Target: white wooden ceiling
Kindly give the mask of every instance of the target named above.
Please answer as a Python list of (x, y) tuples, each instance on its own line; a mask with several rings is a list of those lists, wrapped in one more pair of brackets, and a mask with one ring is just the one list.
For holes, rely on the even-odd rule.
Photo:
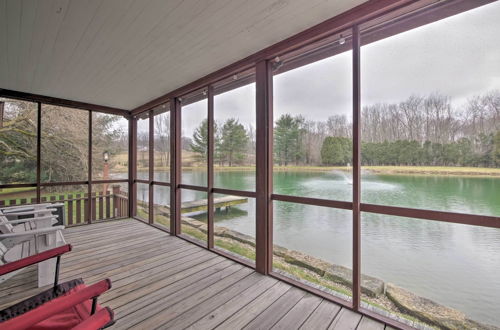
[(150, 100), (195, 80), (364, 2), (364, 0), (24, 0), (0, 0), (0, 88), (8, 89), (121, 108), (130, 110)]

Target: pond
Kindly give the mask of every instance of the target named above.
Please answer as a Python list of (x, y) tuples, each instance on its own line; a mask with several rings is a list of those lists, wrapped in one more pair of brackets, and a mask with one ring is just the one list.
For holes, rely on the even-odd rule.
[[(362, 213), (362, 273), (376, 277), (447, 306), (461, 310), (474, 320), (500, 325), (500, 230), (494, 229), (366, 213)], [(500, 216), (500, 178), (423, 175), (380, 175), (362, 173), (362, 202), (367, 203), (489, 215)], [(352, 267), (352, 211), (278, 202), (274, 202), (274, 244), (302, 252), (335, 264)], [(349, 175), (339, 171), (323, 172), (294, 172), (284, 171), (274, 173), (274, 193), (352, 201), (352, 185)], [(215, 186), (243, 190), (254, 190), (255, 180), (253, 172), (215, 171)], [(217, 226), (223, 226), (248, 235), (255, 236), (255, 207), (248, 205), (247, 212), (235, 217), (217, 222)], [(184, 180), (192, 184), (205, 184), (206, 172), (183, 172)], [(196, 191), (183, 191), (185, 198), (199, 198)], [(159, 179), (164, 174), (156, 173)], [(161, 194), (155, 202), (161, 201)]]

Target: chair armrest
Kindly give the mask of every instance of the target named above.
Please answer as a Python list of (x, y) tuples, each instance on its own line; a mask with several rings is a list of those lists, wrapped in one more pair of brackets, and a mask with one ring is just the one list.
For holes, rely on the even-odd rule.
[(39, 217), (22, 219), (10, 220), (6, 223), (9, 224), (18, 224), (27, 222), (40, 221), (45, 220), (56, 219), (59, 217), (56, 215), (51, 215), (49, 216)]
[(105, 327), (114, 321), (114, 313), (109, 307), (105, 307), (93, 315), (88, 318), (78, 325), (72, 328), (71, 330), (80, 330), (97, 329), (101, 329)]
[(29, 230), (21, 232), (8, 233), (4, 234), (0, 234), (0, 239), (12, 238), (28, 236), (39, 235), (45, 234), (62, 230), (66, 227), (63, 226), (50, 226), (52, 227), (47, 227), (31, 230)]
[(28, 329), (32, 326), (48, 318), (74, 306), (98, 296), (104, 292), (111, 288), (111, 281), (107, 279), (96, 283), (83, 289), (52, 300), (42, 305), (19, 316), (10, 319), (2, 323), (3, 328), (8, 329)]
[(8, 212), (13, 211), (19, 209), (33, 208), (42, 207), (48, 207), (52, 204), (48, 203), (43, 203), (39, 204), (26, 204), (11, 206), (0, 208), (1, 211), (6, 211)]
[(5, 212), (3, 211), (9, 212), (14, 211), (20, 209), (32, 208), (36, 210), (43, 210), (43, 208), (64, 206), (64, 203), (41, 203), (39, 204), (25, 204), (21, 205), (11, 206), (0, 208), (0, 211)]
[(71, 251), (72, 247), (69, 243), (65, 245), (61, 246), (53, 249), (47, 250), (38, 254), (31, 256), (15, 261), (2, 265), (0, 265), (0, 276), (19, 269), (38, 263), (51, 258), (59, 256), (67, 252)]
[(48, 208), (46, 209), (42, 209), (26, 211), (16, 212), (2, 212), (4, 216), (14, 216), (31, 215), (57, 211), (57, 209), (53, 208)]

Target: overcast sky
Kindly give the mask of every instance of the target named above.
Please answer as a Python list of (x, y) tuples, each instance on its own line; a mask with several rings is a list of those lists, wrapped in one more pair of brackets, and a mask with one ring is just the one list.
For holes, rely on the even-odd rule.
[[(459, 107), (470, 97), (494, 89), (500, 89), (500, 1), (484, 6), (362, 47), (361, 60), (362, 101), (364, 105), (385, 102), (399, 102), (414, 94), (425, 96), (433, 92), (439, 92), (450, 97), (454, 106)], [(274, 81), (274, 102), (275, 120), (282, 113), (300, 114), (311, 120), (325, 120), (330, 116), (336, 114), (345, 114), (351, 118), (352, 100), (351, 51), (275, 76)], [(255, 86), (252, 84), (215, 97), (215, 120), (224, 120), (231, 117), (236, 117), (247, 127), (251, 124), (255, 127)], [(183, 135), (192, 137), (192, 132), (206, 116), (206, 100), (184, 107), (183, 112)]]

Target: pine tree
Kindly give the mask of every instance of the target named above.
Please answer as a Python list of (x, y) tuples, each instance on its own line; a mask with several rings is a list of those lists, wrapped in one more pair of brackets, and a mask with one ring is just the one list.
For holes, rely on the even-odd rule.
[(301, 155), (301, 118), (295, 118), (289, 114), (283, 114), (276, 122), (274, 132), (274, 147), (275, 157), (279, 164), (287, 166), (291, 162), (297, 162)]
[(205, 118), (195, 130), (193, 134), (193, 139), (191, 143), (190, 142), (190, 147), (192, 151), (198, 154), (200, 161), (206, 161), (208, 153), (208, 120)]
[(227, 161), (229, 166), (231, 166), (236, 162), (240, 162), (244, 159), (248, 144), (249, 140), (248, 136), (245, 129), (243, 125), (239, 123), (236, 119), (230, 117), (222, 126), (220, 132), (220, 145), (219, 145), (221, 157), (222, 157), (223, 161)]

